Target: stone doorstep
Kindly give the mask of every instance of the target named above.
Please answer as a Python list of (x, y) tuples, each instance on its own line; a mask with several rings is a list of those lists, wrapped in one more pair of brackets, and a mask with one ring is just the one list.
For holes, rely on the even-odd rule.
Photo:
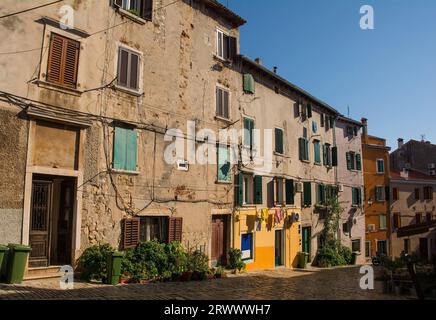
[(24, 277), (23, 281), (30, 281), (34, 280), (45, 279), (59, 278), (63, 275), (60, 272), (60, 266), (49, 266), (51, 267), (30, 268), (27, 271)]

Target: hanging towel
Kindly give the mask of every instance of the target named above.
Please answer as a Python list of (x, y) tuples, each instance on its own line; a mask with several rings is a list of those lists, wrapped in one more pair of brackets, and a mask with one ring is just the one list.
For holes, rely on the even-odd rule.
[(276, 213), (277, 215), (277, 221), (279, 225), (282, 222), (283, 218), (283, 210), (281, 209), (277, 209)]
[(262, 219), (263, 221), (267, 221), (268, 219), (268, 209), (262, 209)]

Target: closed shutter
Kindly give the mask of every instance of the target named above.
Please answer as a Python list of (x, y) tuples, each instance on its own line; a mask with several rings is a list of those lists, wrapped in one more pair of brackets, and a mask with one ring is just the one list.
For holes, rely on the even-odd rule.
[(356, 154), (356, 170), (361, 171), (362, 169), (362, 161), (361, 156), (360, 154)]
[(239, 174), (234, 178), (236, 179), (235, 192), (236, 201), (235, 201), (237, 205), (242, 206), (243, 204), (243, 174)]
[(304, 140), (303, 138), (299, 138), (299, 158), (302, 162), (304, 159)]
[(132, 219), (127, 219), (123, 220), (123, 247), (124, 249), (135, 248), (140, 241), (140, 219), (138, 218), (130, 218)]
[(57, 84), (75, 88), (77, 83), (78, 59), (79, 59), (80, 43), (76, 41), (60, 36), (56, 34), (52, 34), (51, 37), (47, 75), (47, 81)]
[(321, 127), (324, 127), (325, 125), (325, 119), (324, 114), (322, 114), (320, 115), (321, 119)]
[(126, 133), (126, 159), (125, 170), (135, 172), (133, 171), (137, 171), (137, 134), (135, 130), (127, 130)]
[(286, 204), (289, 205), (294, 205), (294, 180), (287, 179), (285, 183), (286, 193)]
[(347, 168), (348, 170), (352, 170), (351, 154), (348, 152), (347, 151), (346, 156)]
[(311, 184), (310, 182), (304, 182), (303, 195), (304, 200), (303, 202), (305, 207), (309, 207), (312, 205), (312, 201)]
[(358, 194), (357, 199), (358, 197), (357, 205), (360, 206), (362, 205), (362, 190), (361, 188), (357, 188), (357, 196)]
[(127, 133), (126, 129), (117, 127), (115, 129), (114, 139), (113, 162), (113, 168), (119, 170), (124, 170), (125, 168), (126, 160), (127, 146), (126, 142), (127, 138)]
[(338, 149), (337, 147), (333, 147), (332, 150), (332, 166), (337, 167), (338, 165)]
[(173, 218), (169, 218), (168, 225), (168, 242), (182, 242), (182, 236), (183, 218), (175, 218), (171, 217)]
[(152, 21), (153, 5), (153, 0), (142, 0), (141, 5), (141, 17), (146, 20)]
[(320, 164), (321, 162), (321, 156), (320, 147), (320, 143), (319, 141), (315, 141), (314, 144), (314, 156), (315, 160), (314, 160), (316, 164)]
[(252, 147), (253, 145), (253, 137), (254, 121), (251, 119), (245, 118), (244, 121), (244, 130), (245, 128), (244, 137), (244, 142), (245, 146), (248, 146)]
[(327, 146), (325, 145), (323, 145), (323, 163), (326, 167), (328, 164), (327, 150)]
[(246, 93), (254, 94), (255, 92), (255, 82), (253, 76), (250, 74), (244, 74), (243, 79), (244, 84), (243, 85), (245, 94)]
[(254, 179), (254, 191), (255, 199), (254, 204), (260, 205), (263, 204), (263, 189), (262, 191), (263, 185), (263, 180), (262, 176), (255, 176)]
[(283, 154), (284, 150), (283, 149), (283, 130), (276, 128), (275, 131), (275, 151), (278, 153)]

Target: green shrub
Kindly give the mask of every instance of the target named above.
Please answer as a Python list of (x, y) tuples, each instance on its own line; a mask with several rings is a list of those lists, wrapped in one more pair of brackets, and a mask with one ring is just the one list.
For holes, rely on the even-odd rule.
[(343, 258), (345, 262), (346, 265), (351, 265), (353, 261), (353, 256), (352, 252), (350, 248), (344, 246), (340, 246), (339, 253)]
[(205, 273), (209, 270), (209, 257), (200, 251), (197, 250), (192, 252), (188, 253), (188, 257), (187, 270), (192, 272)]
[(238, 249), (230, 249), (229, 252), (229, 258), (228, 269), (236, 270), (241, 271), (241, 270), (245, 269), (246, 265), (242, 260), (242, 251)]
[(176, 274), (180, 274), (184, 272), (188, 269), (188, 255), (181, 244), (178, 242), (171, 242), (165, 246), (165, 250), (167, 257), (167, 264), (166, 271), (170, 276)]
[(322, 268), (329, 267), (346, 265), (347, 263), (343, 256), (334, 248), (330, 246), (324, 246), (318, 250), (316, 261), (317, 266), (321, 267)]
[(89, 281), (94, 280), (101, 281), (105, 281), (107, 278), (107, 260), (109, 255), (115, 251), (110, 245), (106, 244), (104, 245), (97, 245), (86, 249), (81, 256), (78, 261), (78, 268), (81, 273), (82, 279)]

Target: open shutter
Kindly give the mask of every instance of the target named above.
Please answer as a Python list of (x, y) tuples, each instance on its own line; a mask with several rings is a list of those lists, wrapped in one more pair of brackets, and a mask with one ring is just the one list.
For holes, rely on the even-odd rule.
[(348, 170), (352, 170), (351, 158), (351, 154), (348, 152), (347, 151), (346, 156), (347, 168)]
[(52, 34), (51, 37), (50, 49), (48, 62), (47, 81), (60, 84), (62, 83), (62, 68), (63, 48), (64, 44), (63, 37), (59, 36), (55, 34)]
[(183, 218), (178, 217), (176, 218), (170, 217), (168, 223), (168, 242), (182, 242), (182, 236)]
[(255, 176), (254, 179), (254, 193), (255, 199), (254, 204), (260, 205), (263, 204), (263, 193), (262, 195), (263, 180), (262, 176)]
[(137, 171), (137, 134), (135, 130), (126, 130), (126, 163), (125, 170), (134, 172)]
[(126, 129), (117, 127), (115, 129), (114, 139), (113, 162), (113, 168), (116, 169), (121, 170), (125, 170), (126, 166), (126, 159), (127, 145), (126, 140), (127, 142), (127, 136)]
[(276, 128), (275, 131), (275, 151), (278, 153), (283, 154), (283, 131), (280, 129)]
[(323, 113), (322, 112), (320, 116), (321, 118), (321, 127), (324, 127), (325, 125), (325, 118)]
[(287, 179), (285, 183), (286, 193), (286, 204), (290, 205), (294, 205), (294, 180), (291, 180)]
[(299, 158), (301, 161), (304, 160), (304, 140), (303, 138), (299, 138)]
[(127, 219), (123, 220), (123, 247), (124, 249), (135, 248), (140, 241), (140, 219), (138, 218), (130, 218), (132, 219)]
[(323, 165), (327, 166), (328, 165), (327, 150), (327, 146), (325, 145), (323, 145)]
[(304, 200), (303, 202), (305, 207), (309, 207), (312, 205), (312, 201), (311, 184), (310, 182), (304, 182), (303, 195)]
[(142, 0), (141, 5), (141, 17), (146, 20), (152, 21), (153, 5), (153, 0)]
[(244, 92), (247, 93), (254, 94), (255, 92), (255, 82), (253, 76), (250, 74), (244, 74), (243, 79), (244, 84), (243, 85)]
[(231, 60), (235, 60), (237, 56), (237, 38), (235, 37), (229, 37), (229, 57), (227, 57)]
[(333, 147), (332, 150), (332, 166), (337, 167), (338, 165), (338, 149), (337, 147)]
[(360, 154), (356, 154), (356, 170), (361, 171), (362, 169), (362, 161), (361, 156)]
[(236, 198), (236, 202), (239, 206), (243, 206), (243, 176), (240, 172), (240, 174), (236, 175), (236, 183), (237, 183), (235, 187), (236, 191), (235, 194)]
[(312, 118), (312, 106), (311, 104), (307, 104), (307, 116), (308, 118)]

